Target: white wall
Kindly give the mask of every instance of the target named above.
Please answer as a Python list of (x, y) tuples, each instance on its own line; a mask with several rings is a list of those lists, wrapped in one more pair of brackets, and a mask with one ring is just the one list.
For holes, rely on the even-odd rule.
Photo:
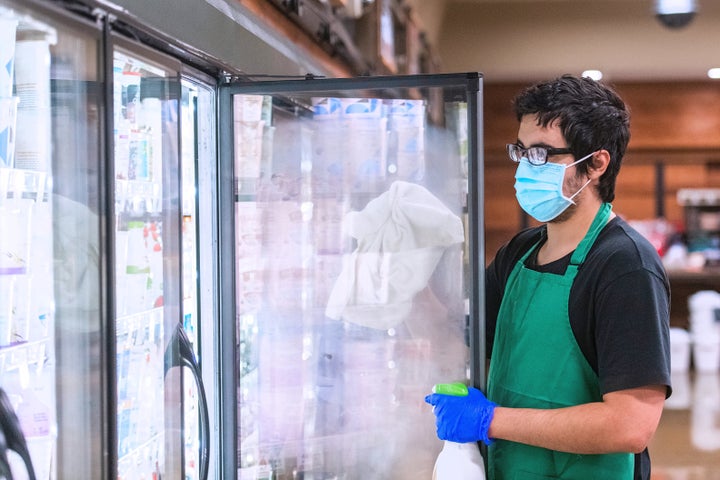
[(580, 73), (587, 68), (597, 68), (606, 71), (606, 80), (651, 80), (704, 79), (708, 68), (720, 65), (720, 0), (698, 0), (698, 13), (691, 24), (681, 30), (672, 30), (660, 24), (653, 13), (653, 0), (445, 0), (444, 13), (438, 14), (436, 5), (425, 11), (425, 0), (415, 0), (420, 16), (429, 20), (439, 17), (443, 19), (435, 40), (445, 71), (477, 70), (483, 72), (487, 81), (531, 80), (566, 73)]

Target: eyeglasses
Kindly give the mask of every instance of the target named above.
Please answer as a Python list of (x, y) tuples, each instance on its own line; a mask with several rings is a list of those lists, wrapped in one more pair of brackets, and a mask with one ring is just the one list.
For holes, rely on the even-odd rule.
[(567, 154), (573, 154), (570, 148), (550, 148), (537, 146), (533, 147), (525, 148), (515, 144), (507, 144), (506, 146), (507, 152), (511, 160), (516, 163), (520, 162), (522, 158), (526, 158), (532, 165), (542, 165), (546, 163), (549, 156)]

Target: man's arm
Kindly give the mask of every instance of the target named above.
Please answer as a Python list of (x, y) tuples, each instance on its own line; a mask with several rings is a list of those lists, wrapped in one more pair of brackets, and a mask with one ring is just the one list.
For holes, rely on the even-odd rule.
[(488, 433), (489, 438), (503, 439), (558, 451), (582, 454), (595, 454), (621, 452), (639, 453), (645, 449), (656, 431), (662, 412), (666, 395), (666, 387), (657, 385), (630, 389), (608, 393), (603, 396), (604, 401), (557, 409), (529, 409), (496, 407)]

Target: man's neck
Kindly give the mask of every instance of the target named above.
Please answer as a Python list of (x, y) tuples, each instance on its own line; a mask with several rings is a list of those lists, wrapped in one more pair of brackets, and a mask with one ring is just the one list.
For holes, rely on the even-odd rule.
[(588, 199), (583, 200), (573, 212), (571, 216), (562, 222), (549, 222), (547, 225), (547, 240), (539, 250), (537, 259), (538, 265), (543, 265), (559, 259), (567, 255), (576, 249), (578, 245), (585, 236), (601, 206), (602, 202), (598, 199)]

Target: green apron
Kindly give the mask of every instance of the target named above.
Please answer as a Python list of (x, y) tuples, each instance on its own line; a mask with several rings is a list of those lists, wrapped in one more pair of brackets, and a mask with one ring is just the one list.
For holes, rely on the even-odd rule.
[[(525, 261), (537, 245), (529, 250), (515, 266), (507, 282), (506, 291), (499, 311), (488, 382), (488, 397), (500, 406), (522, 408), (550, 409), (602, 401), (598, 378), (578, 346), (569, 322), (568, 303), (571, 286), (579, 268), (598, 235), (609, 219), (612, 206), (606, 203), (601, 206), (589, 230), (572, 255), (570, 263), (564, 275), (537, 272), (525, 267)], [(634, 472), (634, 456), (630, 454), (581, 455), (559, 452), (503, 440), (496, 440), (488, 449), (488, 480), (523, 480), (528, 479), (619, 480), (632, 479)]]

